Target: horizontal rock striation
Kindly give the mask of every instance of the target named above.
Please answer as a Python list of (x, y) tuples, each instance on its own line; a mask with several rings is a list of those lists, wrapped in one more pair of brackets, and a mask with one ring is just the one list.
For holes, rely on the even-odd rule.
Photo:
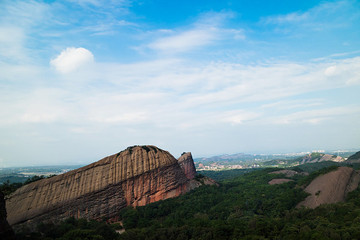
[(178, 196), (202, 184), (194, 180), (189, 180), (182, 170), (178, 161), (169, 153), (154, 146), (134, 146), (116, 154), (106, 157), (99, 161), (64, 174), (45, 179), (23, 186), (8, 197), (7, 202), (8, 220), (11, 225), (26, 223), (34, 223), (46, 220), (59, 220), (73, 216), (77, 218), (99, 219), (116, 217), (119, 210), (127, 206), (141, 206), (152, 202)]

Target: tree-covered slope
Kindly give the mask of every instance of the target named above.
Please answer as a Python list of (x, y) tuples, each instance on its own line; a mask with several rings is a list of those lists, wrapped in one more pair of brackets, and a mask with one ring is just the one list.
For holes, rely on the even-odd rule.
[[(162, 239), (166, 240), (175, 239), (183, 240), (190, 239), (360, 239), (360, 190), (358, 189), (348, 195), (346, 202), (342, 203), (323, 205), (315, 209), (296, 208), (294, 207), (308, 195), (303, 190), (304, 185), (308, 184), (313, 179), (320, 175), (337, 169), (333, 166), (312, 172), (308, 177), (300, 174), (291, 177), (293, 181), (277, 185), (268, 185), (269, 181), (275, 178), (286, 178), (286, 175), (269, 174), (277, 169), (265, 169), (253, 171), (249, 173), (238, 172), (239, 176), (234, 178), (228, 178), (221, 176), (224, 180), (220, 182), (220, 186), (204, 186), (180, 197), (154, 203), (141, 207), (124, 209), (119, 213), (119, 217), (126, 231), (115, 238), (124, 240), (133, 239)], [(98, 227), (90, 228), (95, 223), (87, 224), (83, 223), (73, 226), (65, 225), (72, 233), (66, 231), (63, 223), (59, 226), (62, 232), (54, 225), (46, 228), (43, 226), (39, 228), (35, 238), (26, 238), (27, 235), (20, 235), (25, 239), (67, 239), (72, 234), (88, 234), (86, 239), (102, 239), (96, 231)], [(111, 231), (107, 229), (109, 236)], [(51, 227), (52, 231), (47, 231)]]

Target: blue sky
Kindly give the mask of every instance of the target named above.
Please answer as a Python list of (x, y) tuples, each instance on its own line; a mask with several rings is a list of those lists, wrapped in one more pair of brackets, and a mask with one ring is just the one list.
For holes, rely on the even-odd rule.
[(343, 149), (358, 149), (360, 140), (360, 2), (351, 0), (337, 1), (268, 1), (264, 0), (240, 1), (111, 1), (89, 0), (45, 1), (12, 1), (2, 0), (0, 7), (0, 167), (63, 164), (86, 164), (122, 150), (131, 145), (152, 144), (169, 151), (177, 158), (183, 151), (190, 151), (197, 157), (228, 153), (270, 153), (304, 151), (316, 149), (334, 150)]

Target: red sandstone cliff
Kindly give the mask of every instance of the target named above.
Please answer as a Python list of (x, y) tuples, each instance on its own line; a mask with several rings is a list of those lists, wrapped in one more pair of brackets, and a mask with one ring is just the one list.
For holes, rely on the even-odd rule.
[(180, 166), (188, 179), (194, 179), (194, 178), (196, 174), (196, 170), (191, 153), (189, 152), (185, 153), (183, 153), (178, 160)]
[[(126, 206), (140, 206), (160, 200), (175, 197), (201, 185), (199, 181), (189, 179), (182, 169), (181, 164), (169, 153), (154, 146), (135, 146), (86, 166), (61, 175), (31, 183), (22, 187), (9, 196), (6, 203), (9, 223), (13, 225), (24, 223), (34, 223), (45, 220), (58, 220), (72, 216), (79, 218), (95, 219), (116, 217), (118, 211)], [(195, 168), (191, 169), (191, 164), (188, 157), (181, 162), (191, 178), (194, 174)]]

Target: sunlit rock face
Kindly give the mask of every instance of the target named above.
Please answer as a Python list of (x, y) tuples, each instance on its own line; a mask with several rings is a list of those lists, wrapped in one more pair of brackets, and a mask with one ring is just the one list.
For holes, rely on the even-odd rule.
[(22, 187), (8, 197), (7, 202), (8, 220), (11, 225), (26, 223), (34, 223), (46, 220), (59, 220), (73, 216), (77, 218), (98, 219), (108, 219), (116, 217), (120, 209), (129, 206), (140, 206), (157, 201), (178, 196), (207, 182), (192, 180), (196, 173), (190, 152), (179, 162), (169, 153), (154, 146), (134, 146), (116, 154), (106, 157), (101, 160), (81, 168), (56, 176), (29, 184)]
[(352, 168), (348, 167), (339, 167), (337, 170), (321, 175), (314, 179), (304, 190), (310, 194), (306, 199), (298, 204), (297, 207), (302, 207), (315, 208), (323, 204), (329, 204), (334, 203), (341, 202), (345, 201), (346, 197), (349, 192), (354, 191), (358, 187), (360, 180), (360, 174)]

